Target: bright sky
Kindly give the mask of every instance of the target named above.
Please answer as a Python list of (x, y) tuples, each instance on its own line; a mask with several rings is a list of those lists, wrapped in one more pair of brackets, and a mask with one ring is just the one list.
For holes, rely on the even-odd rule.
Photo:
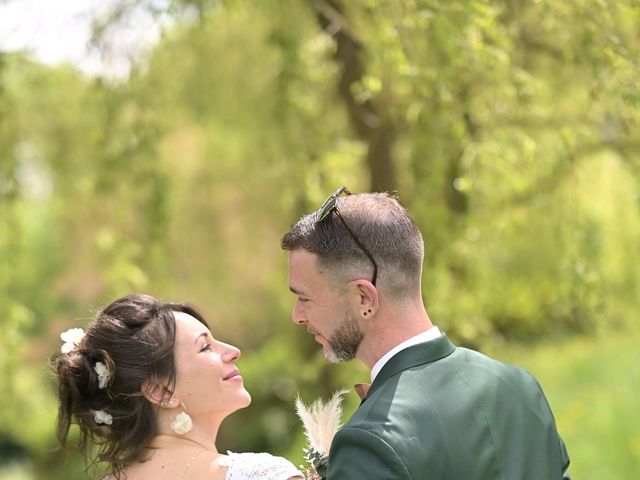
[(141, 46), (148, 46), (158, 41), (160, 30), (158, 26), (149, 15), (138, 12), (129, 24), (119, 31), (111, 53), (107, 55), (89, 51), (87, 44), (91, 34), (91, 20), (97, 15), (104, 14), (116, 0), (0, 0), (0, 51), (28, 50), (37, 59), (48, 64), (67, 62), (71, 63), (87, 74), (120, 77), (127, 74), (129, 65), (128, 57), (140, 52)]

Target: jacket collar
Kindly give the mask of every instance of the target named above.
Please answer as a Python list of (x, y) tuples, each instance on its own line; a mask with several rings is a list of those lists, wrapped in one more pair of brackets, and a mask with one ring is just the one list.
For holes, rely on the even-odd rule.
[(448, 338), (445, 333), (433, 340), (415, 345), (399, 352), (390, 359), (383, 367), (376, 377), (367, 395), (367, 397), (384, 383), (388, 379), (400, 372), (416, 366), (434, 362), (452, 354), (456, 347)]

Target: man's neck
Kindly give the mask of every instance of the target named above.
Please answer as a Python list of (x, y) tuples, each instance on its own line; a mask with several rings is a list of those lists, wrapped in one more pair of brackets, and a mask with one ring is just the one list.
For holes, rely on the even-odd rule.
[(392, 358), (403, 350), (407, 349), (415, 345), (432, 341), (441, 336), (440, 330), (435, 325), (427, 330), (412, 337), (395, 346), (379, 359), (371, 369), (371, 382), (373, 382), (378, 374), (386, 364)]
[(376, 316), (375, 321), (371, 323), (366, 331), (361, 345), (356, 356), (371, 369), (379, 359), (396, 346), (413, 337), (428, 330), (433, 326), (424, 307), (420, 304), (420, 308), (392, 308), (381, 309)]

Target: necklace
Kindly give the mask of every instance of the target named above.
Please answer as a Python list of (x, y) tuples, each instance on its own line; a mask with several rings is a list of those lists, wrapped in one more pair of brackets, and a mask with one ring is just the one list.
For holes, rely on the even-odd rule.
[(201, 443), (195, 440), (185, 437), (181, 437), (180, 440), (185, 440), (191, 443), (200, 448), (198, 452), (191, 456), (191, 457), (187, 463), (180, 480), (184, 480), (195, 459), (203, 453), (208, 452), (218, 454), (217, 450), (212, 450)]
[(179, 440), (184, 440), (193, 443), (193, 444), (198, 446), (203, 449), (211, 452), (218, 453), (205, 445), (197, 441), (187, 437), (180, 437)]
[(197, 456), (208, 450), (201, 450), (201, 451), (192, 456), (188, 463), (187, 462), (186, 467), (182, 475), (181, 480), (184, 480), (185, 477), (187, 472), (190, 468), (193, 462)]

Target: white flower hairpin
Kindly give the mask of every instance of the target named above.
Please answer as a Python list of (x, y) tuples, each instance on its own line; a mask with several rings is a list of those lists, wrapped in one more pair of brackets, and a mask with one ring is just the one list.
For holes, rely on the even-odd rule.
[(85, 335), (84, 329), (80, 328), (71, 328), (61, 333), (60, 336), (61, 340), (64, 342), (61, 348), (61, 353), (66, 354), (77, 348)]
[(93, 412), (95, 423), (100, 424), (111, 425), (113, 421), (113, 417), (108, 413), (102, 410), (94, 410)]
[(101, 362), (96, 362), (94, 369), (98, 377), (98, 383), (99, 381), (98, 388), (103, 390), (106, 386), (110, 378), (110, 373), (106, 365)]

